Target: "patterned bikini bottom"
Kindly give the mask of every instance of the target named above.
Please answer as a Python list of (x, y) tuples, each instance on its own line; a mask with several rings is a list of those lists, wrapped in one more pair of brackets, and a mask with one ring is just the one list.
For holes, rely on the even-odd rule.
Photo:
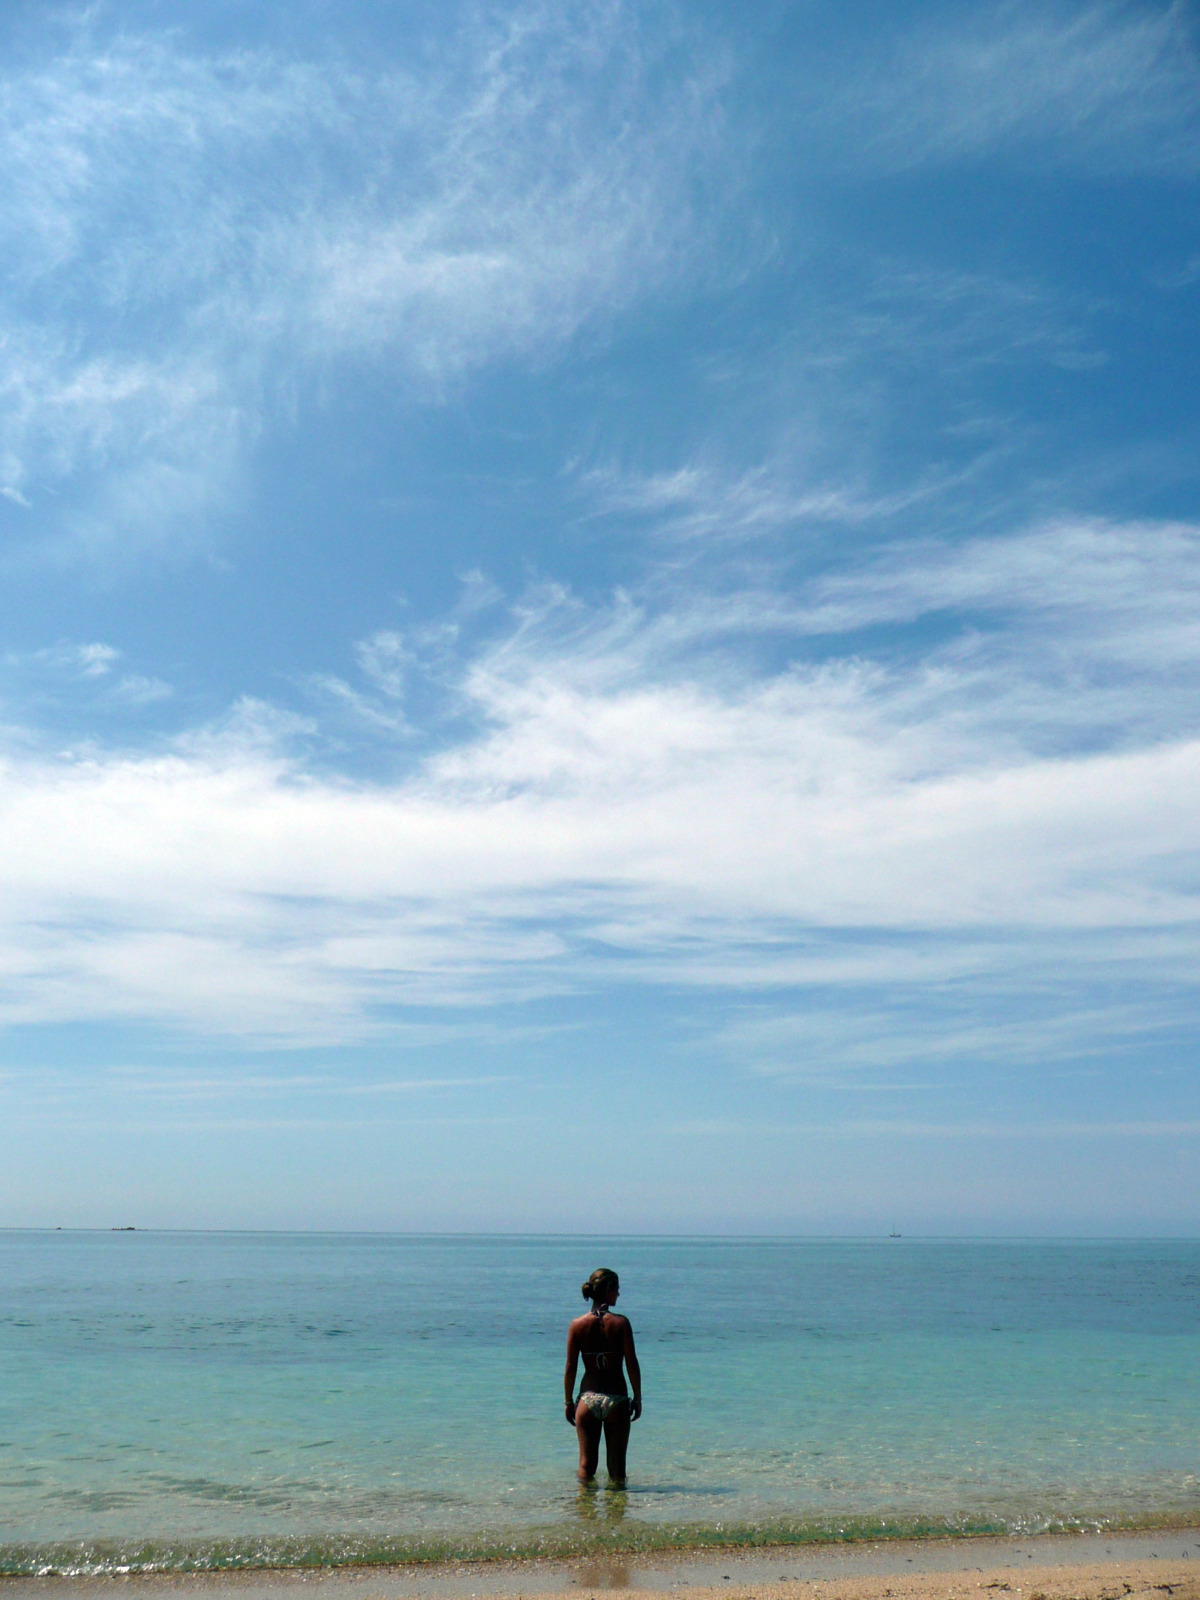
[(628, 1396), (606, 1394), (590, 1391), (585, 1391), (579, 1395), (579, 1400), (591, 1414), (602, 1421), (607, 1419), (618, 1407), (628, 1404)]

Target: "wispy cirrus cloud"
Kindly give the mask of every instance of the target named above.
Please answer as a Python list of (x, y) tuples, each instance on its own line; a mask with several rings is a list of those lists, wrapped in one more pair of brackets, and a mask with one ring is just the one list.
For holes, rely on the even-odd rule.
[[(852, 162), (861, 166), (894, 170), (1003, 155), (1094, 172), (1193, 175), (1197, 172), (1197, 132), (1200, 127), (1200, 88), (1194, 20), (1187, 7), (1170, 4), (1006, 4), (976, 7), (883, 36), (871, 60), (847, 77), (843, 94), (834, 98), (841, 135), (853, 130)], [(827, 102), (817, 117), (833, 122)]]
[[(398, 392), (437, 400), (490, 361), (550, 359), (578, 334), (653, 295), (739, 277), (750, 251), (770, 257), (769, 226), (760, 246), (721, 253), (756, 130), (723, 119), (722, 87), (735, 68), (724, 44), (622, 4), (583, 0), (564, 11), (535, 5), (453, 21), (423, 43), (420, 73), (395, 60), (271, 52), (187, 53), (170, 34), (104, 33), (94, 13), (54, 53), (9, 75), (0, 112), (0, 239), (10, 271), (0, 305), (0, 476), (16, 545), (59, 552), (190, 549), (210, 538), (214, 514), (234, 502), (262, 435), (345, 366), (387, 371)], [(857, 128), (855, 151), (917, 162), (1044, 137), (1182, 158), (1193, 147), (1199, 97), (1181, 13), (1099, 8), (1043, 10), (987, 8), (968, 23), (892, 41), (897, 59), (810, 86), (826, 118)], [(1088, 334), (1086, 312), (1036, 282), (950, 268), (869, 262), (852, 271), (854, 294), (822, 290), (812, 327), (792, 330), (788, 360), (810, 376), (798, 409), (861, 432), (863, 399), (890, 365), (897, 384), (908, 383), (919, 352), (942, 386), (983, 365), (1030, 360), (1085, 371), (1107, 358)], [(851, 523), (905, 495), (894, 485), (851, 491), (835, 447), (806, 503), (813, 514)]]
[[(1087, 480), (1114, 471), (1111, 456), (1077, 465), (1068, 489), (1062, 453), (1034, 474), (1028, 464), (1060, 427), (1059, 416), (1021, 416), (999, 396), (1009, 384), (1088, 383), (1109, 361), (1100, 306), (1031, 272), (1021, 275), (913, 265), (869, 251), (839, 248), (806, 263), (812, 289), (770, 351), (758, 351), (720, 381), (727, 410), (702, 443), (647, 469), (636, 446), (605, 458), (597, 452), (569, 462), (569, 475), (586, 520), (606, 519), (623, 536), (634, 530), (675, 563), (751, 557), (807, 535), (814, 551), (838, 536), (869, 544), (895, 535), (960, 537), (970, 528), (995, 531), (1058, 504), (1087, 504)], [(778, 394), (767, 425), (744, 435), (739, 406), (758, 418), (763, 388)]]
[[(1114, 959), (1115, 951), (1098, 947), (1089, 973), (1068, 941), (1056, 947), (1048, 940), (1034, 956), (1025, 940), (1009, 939), (964, 952), (958, 962), (948, 949), (934, 972), (916, 976), (921, 951), (913, 952), (912, 976), (901, 977), (903, 959), (886, 962), (884, 984), (864, 982), (838, 990), (835, 982), (822, 993), (811, 980), (800, 1005), (741, 1018), (719, 1029), (709, 1042), (730, 1059), (753, 1064), (753, 1071), (780, 1081), (900, 1092), (918, 1086), (933, 1087), (962, 1062), (985, 1064), (1000, 1075), (1052, 1066), (1123, 1060), (1147, 1040), (1188, 1034), (1192, 999), (1187, 985), (1178, 986), (1183, 946), (1176, 950), (1176, 970), (1158, 961), (1164, 948), (1144, 948), (1141, 961)], [(1046, 981), (1045, 964), (1052, 949), (1056, 958), (1054, 981)], [(869, 961), (878, 951), (848, 952), (847, 970), (857, 954)]]
[[(701, 41), (675, 67), (663, 67), (671, 28), (648, 29), (622, 5), (584, 1), (565, 10), (532, 5), (446, 25), (424, 44), (419, 74), (399, 60), (298, 59), (259, 49), (210, 56), (180, 51), (169, 35), (105, 34), (91, 15), (59, 52), (8, 76), (0, 112), (0, 235), (9, 269), (0, 303), (0, 478), (10, 503), (37, 516), (13, 528), (61, 545), (172, 545), (230, 493), (261, 430), (286, 412), (291, 397), (342, 361), (381, 363), (414, 394), (433, 398), (483, 363), (515, 354), (544, 360), (584, 325), (706, 267), (703, 225), (683, 195), (723, 160), (715, 139), (722, 63)], [(47, 501), (46, 487), (64, 491), (63, 506)]]
[(24, 651), (10, 649), (0, 654), (0, 703), (6, 702), (10, 716), (29, 720), (52, 705), (67, 707), (77, 715), (85, 704), (90, 715), (101, 709), (116, 712), (134, 710), (172, 698), (173, 687), (156, 676), (123, 670), (121, 650), (99, 640), (81, 644), (61, 640), (55, 645)]

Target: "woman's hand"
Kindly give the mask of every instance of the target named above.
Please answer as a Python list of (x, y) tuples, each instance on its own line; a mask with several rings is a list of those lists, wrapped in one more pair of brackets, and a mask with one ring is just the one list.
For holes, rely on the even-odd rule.
[(576, 1402), (572, 1399), (568, 1397), (565, 1401), (565, 1416), (569, 1425), (575, 1426), (576, 1418)]
[(630, 1418), (631, 1422), (639, 1419), (642, 1414), (642, 1402), (640, 1397), (632, 1399), (630, 1403)]

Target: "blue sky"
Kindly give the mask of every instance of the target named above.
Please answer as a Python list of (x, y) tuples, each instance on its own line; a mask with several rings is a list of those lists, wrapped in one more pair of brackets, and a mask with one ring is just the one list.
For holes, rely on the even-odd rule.
[(1194, 1232), (1200, 1225), (1200, 889), (1200, 341), (1200, 18), (1192, 4), (634, 4), (9, 4), (0, 18), (0, 595), (0, 966), (1, 1220), (21, 1224), (775, 1231)]

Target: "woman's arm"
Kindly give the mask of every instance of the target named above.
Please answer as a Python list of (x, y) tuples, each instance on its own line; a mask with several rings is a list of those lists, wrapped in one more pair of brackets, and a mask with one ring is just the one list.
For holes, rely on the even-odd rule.
[(579, 1352), (576, 1328), (573, 1323), (568, 1332), (566, 1365), (564, 1375), (565, 1407), (567, 1421), (574, 1427), (575, 1419), (574, 1387), (579, 1357)]
[(632, 1390), (632, 1400), (630, 1410), (631, 1420), (636, 1420), (642, 1414), (641, 1380), (640, 1366), (636, 1354), (632, 1329), (626, 1318), (624, 1330), (624, 1358)]

